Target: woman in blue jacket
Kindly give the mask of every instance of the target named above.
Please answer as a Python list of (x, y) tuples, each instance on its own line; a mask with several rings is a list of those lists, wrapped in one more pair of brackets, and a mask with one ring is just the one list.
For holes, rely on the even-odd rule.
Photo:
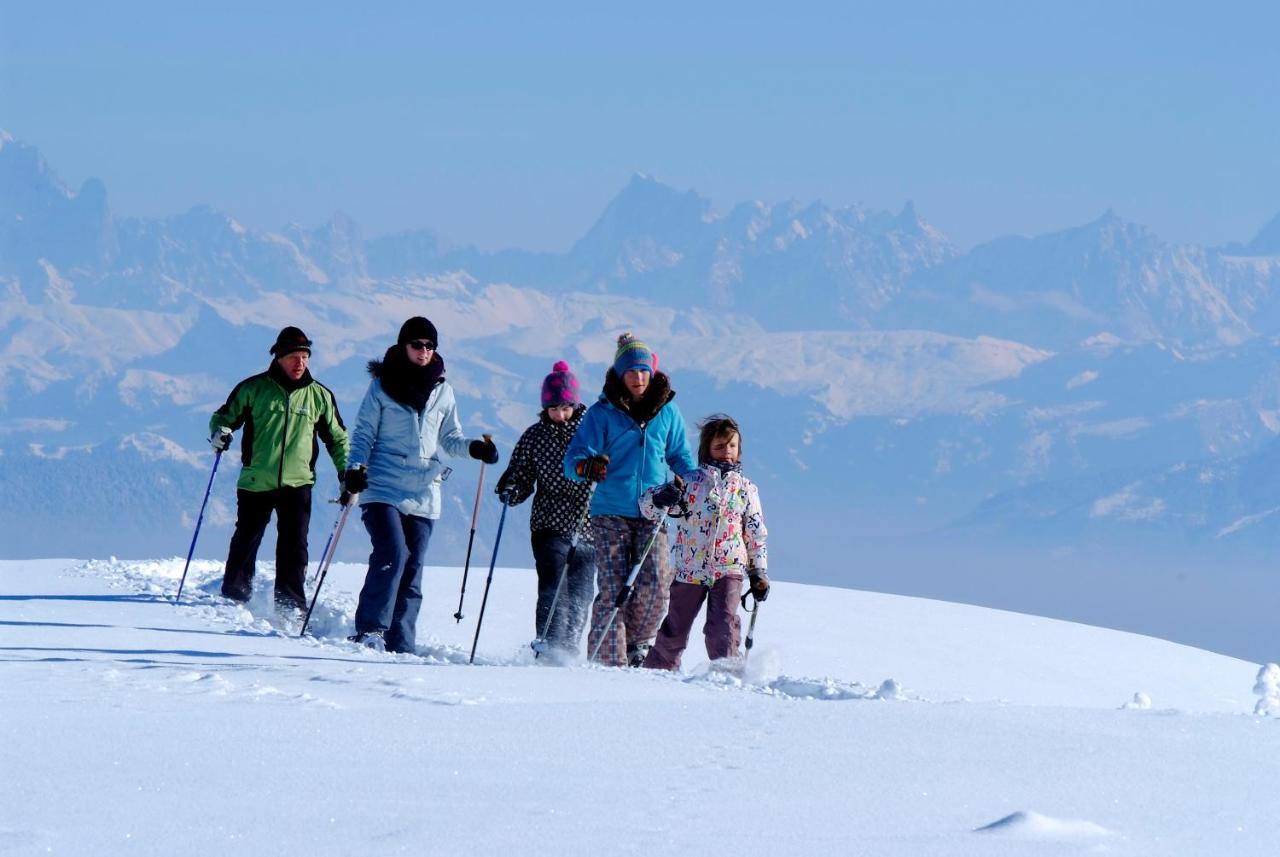
[[(607, 371), (602, 394), (586, 413), (565, 454), (564, 474), (571, 479), (598, 482), (591, 505), (592, 530), (596, 548), (598, 594), (594, 602), (587, 651), (599, 650), (598, 659), (607, 665), (640, 665), (665, 614), (673, 573), (663, 525), (651, 523), (640, 515), (640, 499), (647, 490), (669, 481), (669, 471), (682, 476), (697, 469), (686, 436), (685, 421), (673, 400), (675, 393), (666, 374), (657, 371), (657, 358), (644, 343), (627, 333), (620, 336), (613, 366)], [(639, 556), (656, 525), (660, 528), (633, 587), (633, 595), (606, 633), (604, 626), (635, 559)]]
[(369, 361), (368, 370), (373, 379), (361, 404), (352, 436), (344, 489), (359, 496), (362, 520), (371, 538), (372, 550), (355, 617), (355, 641), (379, 650), (414, 653), (417, 618), (422, 598), (421, 581), (425, 553), (433, 525), (441, 511), (441, 484), (449, 471), (440, 458), (441, 450), (454, 458), (468, 456), (492, 465), (498, 461), (498, 451), (490, 439), (467, 439), (462, 433), (453, 389), (445, 379), (444, 360), (437, 351), (438, 338), (435, 326), (425, 317), (413, 317), (402, 325), (396, 345), (389, 347), (382, 360)]

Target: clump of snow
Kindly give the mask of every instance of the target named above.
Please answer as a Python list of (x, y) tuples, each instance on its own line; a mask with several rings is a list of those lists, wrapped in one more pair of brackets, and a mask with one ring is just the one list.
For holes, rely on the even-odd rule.
[(1268, 663), (1259, 669), (1254, 689), (1254, 693), (1261, 697), (1255, 707), (1255, 714), (1260, 715), (1280, 716), (1280, 665), (1273, 663)]
[(752, 653), (748, 656), (743, 666), (743, 672), (744, 680), (752, 684), (762, 685), (771, 683), (779, 678), (781, 674), (781, 659), (776, 649), (770, 648), (762, 650), (753, 649)]
[(883, 700), (899, 700), (906, 699), (901, 686), (895, 679), (889, 678), (883, 681), (875, 693), (875, 698)]
[(773, 693), (785, 697), (833, 701), (871, 699), (875, 698), (875, 692), (857, 683), (846, 683), (831, 678), (817, 679), (795, 678), (783, 676), (773, 681), (766, 688)]
[(1018, 811), (984, 826), (977, 828), (975, 832), (1006, 835), (1035, 839), (1071, 839), (1105, 837), (1114, 836), (1113, 832), (1095, 823), (1084, 820), (1057, 819), (1031, 811)]
[(1119, 710), (1148, 710), (1152, 707), (1152, 702), (1149, 695), (1140, 691), (1134, 693), (1132, 700), (1121, 705)]

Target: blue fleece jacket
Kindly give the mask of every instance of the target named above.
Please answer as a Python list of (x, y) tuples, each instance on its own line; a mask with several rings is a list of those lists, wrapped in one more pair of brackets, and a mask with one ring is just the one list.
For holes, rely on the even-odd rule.
[(606, 379), (605, 390), (585, 414), (565, 453), (564, 472), (567, 478), (582, 482), (575, 469), (578, 461), (604, 453), (610, 457), (607, 476), (596, 489), (591, 506), (591, 516), (611, 515), (636, 518), (641, 517), (639, 503), (645, 491), (669, 480), (669, 471), (683, 476), (697, 469), (690, 450), (683, 416), (672, 400), (674, 393), (665, 374), (656, 372), (644, 398), (627, 409), (620, 406), (624, 389), (611, 368)]

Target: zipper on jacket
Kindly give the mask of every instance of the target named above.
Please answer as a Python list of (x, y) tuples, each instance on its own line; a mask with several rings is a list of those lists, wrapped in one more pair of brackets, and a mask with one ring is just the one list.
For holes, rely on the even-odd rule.
[(648, 421), (638, 423), (641, 432), (640, 441), (640, 466), (641, 472), (637, 478), (636, 489), (637, 493), (635, 499), (638, 508), (643, 497), (642, 479), (643, 469), (647, 444), (647, 431)]
[(284, 390), (286, 402), (284, 424), (282, 432), (281, 453), (277, 488), (284, 488), (283, 475), (288, 438), (287, 434), (288, 430), (290, 408), (291, 410), (290, 391)]

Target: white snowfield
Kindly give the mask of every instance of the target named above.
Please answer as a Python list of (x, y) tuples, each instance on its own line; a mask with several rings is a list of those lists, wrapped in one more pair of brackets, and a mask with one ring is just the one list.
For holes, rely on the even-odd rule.
[(417, 656), (375, 654), (346, 642), (363, 568), (334, 566), (313, 619), (315, 638), (299, 639), (271, 611), (269, 563), (247, 609), (218, 598), (219, 563), (193, 563), (181, 605), (172, 604), (183, 561), (112, 561), (5, 561), (0, 567), (0, 854), (131, 855), (713, 855), (1274, 855), (1280, 852), (1276, 786), (1280, 770), (1280, 671), (1149, 638), (989, 609), (781, 582), (761, 609), (745, 678), (708, 668), (696, 633), (683, 675), (595, 667), (534, 665), (531, 651), (534, 572), (501, 568), (494, 578), (474, 666), (466, 664), (488, 568), (472, 567), (464, 621), (455, 624), (460, 569), (429, 568)]

